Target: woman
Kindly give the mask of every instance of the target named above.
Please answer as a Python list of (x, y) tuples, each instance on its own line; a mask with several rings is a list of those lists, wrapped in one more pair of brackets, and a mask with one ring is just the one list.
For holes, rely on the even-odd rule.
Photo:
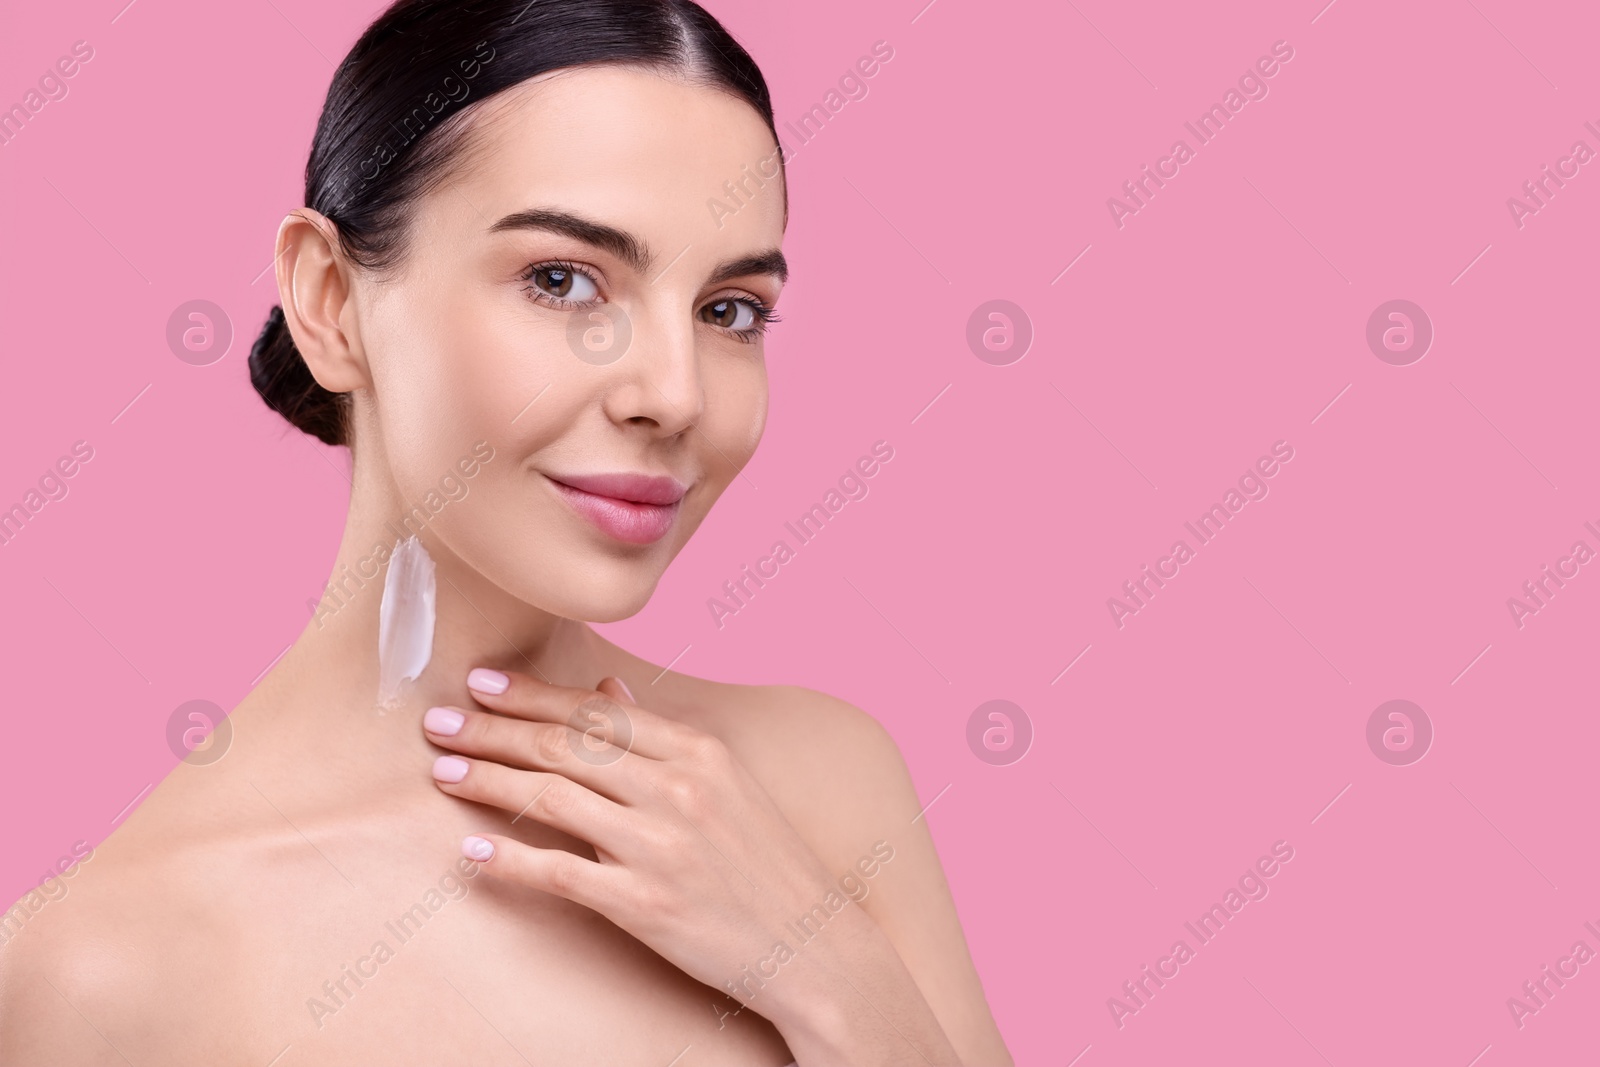
[(755, 63), (709, 15), (688, 0), (400, 0), (365, 33), (334, 76), (307, 167), (306, 202), (279, 229), (276, 266), (280, 300), (250, 357), (254, 385), (294, 426), (353, 451), (350, 513), (323, 604), (291, 650), (228, 718), (233, 740), (223, 759), (182, 763), (73, 877), (70, 898), (38, 916), (0, 955), (0, 1062), (7, 1064), (786, 1064), (1008, 1064), (905, 767), (888, 734), (861, 710), (805, 688), (723, 685), (660, 669), (601, 639), (586, 623), (632, 616), (759, 442), (767, 404), (762, 339), (783, 285), (786, 199), (768, 91)]

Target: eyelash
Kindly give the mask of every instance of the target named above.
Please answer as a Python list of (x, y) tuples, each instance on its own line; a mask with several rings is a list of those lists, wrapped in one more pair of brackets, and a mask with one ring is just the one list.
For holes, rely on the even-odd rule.
[[(726, 297), (712, 303), (718, 303), (730, 300), (748, 305), (756, 315), (756, 325), (740, 331), (717, 326), (743, 343), (755, 343), (765, 334), (769, 326), (782, 320), (774, 307), (751, 294), (747, 293), (736, 297)], [(570, 262), (562, 260), (550, 260), (531, 264), (520, 274), (521, 280), (531, 283), (533, 277), (538, 271), (556, 269), (583, 275), (599, 288), (599, 280), (590, 272)], [(561, 310), (574, 310), (586, 306), (586, 302), (553, 296), (530, 284), (523, 288), (536, 301)]]

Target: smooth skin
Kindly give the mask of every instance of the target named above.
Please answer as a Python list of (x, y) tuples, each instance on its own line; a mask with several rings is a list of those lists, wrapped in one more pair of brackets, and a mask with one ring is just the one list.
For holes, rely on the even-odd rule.
[[(781, 188), (775, 180), (719, 225), (706, 204), (776, 148), (759, 115), (730, 95), (641, 69), (598, 65), (546, 74), (473, 108), (466, 155), (416, 206), (401, 266), (380, 277), (352, 265), (315, 211), (295, 211), (279, 231), (276, 279), (293, 339), (322, 386), (351, 394), (354, 435), (351, 510), (330, 579), (340, 590), (231, 716), (232, 744), (214, 763), (181, 763), (69, 879), (68, 889), (0, 948), (0, 1065), (199, 1064), (739, 1065), (929, 1064), (1008, 1065), (909, 775), (894, 742), (873, 718), (840, 700), (800, 687), (724, 685), (661, 669), (605, 641), (586, 624), (630, 617), (754, 451), (765, 423), (767, 394), (759, 308), (775, 306), (783, 284)], [(396, 710), (376, 710), (378, 610), (388, 526), (433, 492), (440, 502), (420, 535), (437, 568), (438, 622), (432, 660)], [(545, 477), (610, 472), (667, 474), (690, 486), (671, 531), (649, 546), (617, 542), (577, 514)], [(568, 341), (570, 317), (602, 303), (626, 313), (634, 336), (623, 357), (604, 363), (578, 358)], [(480, 441), (493, 451), (468, 477), (459, 464)], [(735, 998), (724, 986), (757, 971), (768, 976)], [(468, 837), (491, 843), (489, 859), (463, 857)], [(810, 914), (819, 934), (803, 942), (789, 925)], [(497, 221), (542, 210), (540, 226)], [(559, 215), (610, 230), (550, 224)]]

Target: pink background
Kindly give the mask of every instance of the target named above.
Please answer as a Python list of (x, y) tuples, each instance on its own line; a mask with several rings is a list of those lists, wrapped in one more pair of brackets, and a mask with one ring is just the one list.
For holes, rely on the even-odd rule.
[[(1600, 863), (1594, 841), (1595, 674), (1600, 565), (1590, 564), (1519, 630), (1505, 602), (1600, 522), (1595, 446), (1594, 246), (1600, 187), (1593, 162), (1519, 229), (1505, 203), (1600, 121), (1595, 12), (1575, 2), (1528, 10), (1508, 1), (1198, 5), (720, 0), (711, 4), (767, 71), (780, 122), (797, 120), (880, 38), (896, 55), (791, 163), (790, 283), (768, 351), (774, 403), (766, 441), (640, 615), (608, 632), (651, 659), (713, 679), (807, 684), (865, 707), (893, 729), (915, 774), (999, 1023), (1020, 1063), (1549, 1064), (1593, 1046), (1600, 964), (1592, 962), (1520, 1030), (1505, 1002), (1600, 922)], [(5, 254), (0, 272), (6, 383), (0, 403), (0, 505), (10, 507), (80, 438), (95, 456), (0, 554), (7, 694), (0, 899), (15, 900), (78, 838), (96, 842), (175, 761), (163, 738), (169, 713), (191, 698), (233, 707), (305, 624), (343, 526), (346, 456), (285, 427), (249, 389), (244, 355), (275, 295), (268, 267), (277, 221), (299, 202), (302, 168), (331, 67), (379, 8), (370, 3), (102, 0), (12, 6), (0, 42), (0, 102), (12, 102), (80, 38), (96, 55), (0, 154)], [(705, 603), (880, 438), (896, 456), (831, 526), (719, 632)], [(1278, 439), (1294, 447), (1294, 461), (1121, 630), (1105, 605)], [(1105, 1003), (1170, 945), (1278, 839), (1296, 852), (1256, 901), (1119, 1030)], [(1295, 51), (1255, 100), (1119, 230), (1105, 202), (1176, 139), (1279, 39)], [(228, 355), (204, 368), (176, 360), (163, 336), (172, 309), (194, 298), (219, 303), (238, 331)], [(1396, 697), (1420, 704), (1436, 730), (1431, 752), (1409, 767), (1379, 761), (1364, 736), (1373, 709)], [(1017, 302), (1036, 329), (1031, 351), (1008, 367), (980, 362), (964, 340), (969, 315), (991, 298)], [(1437, 333), (1421, 362), (1392, 367), (1366, 346), (1368, 315), (1397, 297), (1422, 305)], [(1035, 730), (1026, 759), (994, 767), (968, 750), (967, 718), (991, 698), (1020, 704)]]

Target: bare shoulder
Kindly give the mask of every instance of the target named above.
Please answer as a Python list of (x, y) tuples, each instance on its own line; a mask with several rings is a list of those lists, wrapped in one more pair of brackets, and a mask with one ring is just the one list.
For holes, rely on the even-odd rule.
[[(130, 1028), (144, 991), (165, 987), (166, 974), (153, 940), (140, 934), (150, 922), (178, 914), (186, 918), (174, 930), (192, 929), (196, 910), (184, 906), (181, 880), (163, 879), (149, 864), (118, 857), (119, 849), (104, 844), (87, 855), (67, 879), (49, 880), (22, 898), (5, 917), (6, 938), (0, 960), (0, 1064), (55, 1063), (80, 1065), (122, 1063), (121, 1049), (137, 1039)], [(157, 886), (165, 882), (172, 886), (165, 893)]]
[[(28, 895), (8, 912), (0, 962), (0, 1067), (40, 1063), (71, 1065), (126, 1064), (125, 1055), (164, 1050), (181, 1034), (183, 1047), (229, 1059), (238, 1032), (254, 1013), (239, 994), (239, 958), (260, 949), (261, 936), (246, 919), (269, 905), (270, 888), (237, 840), (253, 838), (252, 828), (236, 819), (227, 834), (209, 818), (185, 818), (175, 810), (184, 807), (181, 788), (156, 791), (125, 824), (83, 857), (69, 876), (39, 887), (42, 902)], [(194, 1009), (220, 1004), (230, 1005), (230, 1013)], [(231, 1014), (234, 1023), (222, 1025), (221, 1016)]]
[[(786, 817), (837, 879), (842, 892), (857, 902), (889, 936), (965, 1063), (1009, 1067), (1012, 1061), (991, 1014), (911, 774), (892, 735), (875, 717), (845, 700), (811, 689), (790, 685), (755, 686), (726, 684), (674, 675), (672, 685), (660, 695), (667, 711), (719, 737), (764, 787)], [(650, 696), (636, 693), (646, 708)]]
[[(95, 850), (79, 842), (78, 862), (43, 879), (0, 915), (0, 1065), (7, 1067), (37, 1062), (56, 1062), (85, 1065), (115, 1062), (118, 1054), (77, 1017), (69, 994), (81, 985), (75, 979), (80, 972), (97, 970), (93, 962), (85, 963), (72, 935), (70, 918), (88, 896), (83, 887), (93, 881)], [(104, 967), (115, 967), (114, 959), (105, 961)]]
[[(662, 694), (671, 713), (723, 740), (809, 840), (814, 832), (863, 849), (885, 834), (896, 837), (911, 827), (920, 807), (911, 776), (893, 736), (874, 716), (849, 702), (819, 691), (795, 685), (745, 685), (716, 682), (683, 675), (669, 675), (673, 685)], [(638, 694), (642, 706), (648, 707), (649, 694)]]

